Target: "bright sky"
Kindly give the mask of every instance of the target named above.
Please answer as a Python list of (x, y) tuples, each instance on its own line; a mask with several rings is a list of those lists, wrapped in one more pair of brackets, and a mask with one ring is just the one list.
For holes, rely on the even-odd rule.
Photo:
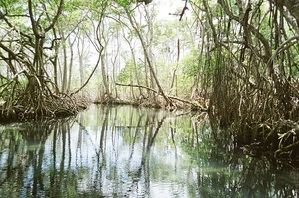
[[(182, 9), (183, 10), (185, 3), (185, 1), (183, 0), (155, 0), (152, 2), (156, 5), (158, 12), (157, 18), (159, 19), (170, 20), (174, 20), (179, 19), (179, 16), (169, 15), (169, 13), (174, 14), (181, 13)], [(189, 11), (188, 9), (186, 14), (190, 13), (190, 9)]]

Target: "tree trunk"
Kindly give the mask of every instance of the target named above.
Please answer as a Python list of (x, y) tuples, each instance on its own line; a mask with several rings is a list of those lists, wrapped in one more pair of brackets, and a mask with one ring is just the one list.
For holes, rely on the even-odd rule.
[(154, 67), (152, 66), (152, 62), (151, 62), (147, 48), (143, 37), (140, 32), (138, 26), (137, 28), (136, 20), (134, 23), (132, 16), (128, 10), (127, 9), (125, 10), (126, 12), (130, 22), (138, 37), (141, 43), (144, 53), (145, 57), (151, 73), (154, 79), (159, 91), (165, 100), (168, 104), (173, 105), (171, 101), (165, 94), (163, 90), (155, 73)]
[(72, 42), (71, 42), (70, 38), (68, 39), (70, 50), (70, 54), (71, 52), (70, 56), (69, 71), (68, 82), (67, 91), (69, 92), (71, 88), (72, 77), (72, 73), (73, 63), (74, 53), (73, 46), (76, 39)]
[(67, 65), (68, 67), (67, 58), (68, 60), (67, 54), (66, 43), (66, 39), (63, 31), (61, 30), (60, 29), (60, 34), (62, 38), (63, 43), (62, 47), (63, 45), (63, 65), (62, 82), (62, 86), (61, 91), (65, 93), (67, 89), (67, 76), (68, 78), (67, 71)]

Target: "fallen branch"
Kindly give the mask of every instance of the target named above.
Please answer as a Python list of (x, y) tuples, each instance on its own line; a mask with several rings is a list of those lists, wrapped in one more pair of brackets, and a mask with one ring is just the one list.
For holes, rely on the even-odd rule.
[[(149, 87), (147, 87), (142, 85), (126, 84), (116, 83), (118, 82), (114, 83), (118, 86), (133, 87), (139, 88), (143, 88), (151, 91), (157, 94), (162, 95), (162, 94), (155, 90)], [(190, 101), (183, 99), (173, 96), (171, 96), (167, 95), (168, 98), (179, 101), (185, 103), (189, 103), (187, 104), (199, 106), (201, 105), (197, 104), (196, 104)], [(203, 109), (205, 108), (200, 107)]]

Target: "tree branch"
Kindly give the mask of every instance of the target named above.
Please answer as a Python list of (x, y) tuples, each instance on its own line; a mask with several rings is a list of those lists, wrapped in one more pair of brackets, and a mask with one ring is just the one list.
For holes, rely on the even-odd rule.
[[(126, 84), (116, 83), (118, 82), (114, 83), (118, 86), (133, 87), (139, 88), (143, 88), (153, 92), (157, 94), (162, 95), (161, 93), (149, 87), (147, 87), (142, 85)], [(197, 105), (198, 107), (198, 105), (190, 101), (183, 99), (173, 96), (168, 96), (170, 95), (166, 96), (171, 99), (172, 99), (185, 103), (192, 105)]]

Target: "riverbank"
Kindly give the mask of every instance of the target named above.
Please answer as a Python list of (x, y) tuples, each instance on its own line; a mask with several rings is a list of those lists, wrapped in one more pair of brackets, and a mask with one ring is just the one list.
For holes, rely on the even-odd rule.
[[(291, 121), (279, 123), (275, 125), (280, 126), (273, 131), (274, 126), (257, 124), (248, 126), (245, 123), (241, 131), (233, 124), (229, 127), (222, 126), (221, 123), (211, 116), (210, 121), (215, 134), (219, 134), (219, 136), (226, 136), (229, 134), (234, 140), (237, 148), (242, 150), (245, 155), (248, 155), (258, 157), (264, 156), (276, 163), (289, 164), (296, 167), (299, 167), (298, 153), (298, 142), (290, 139), (294, 137), (292, 130), (297, 127), (296, 123)], [(198, 113), (203, 112), (208, 112), (208, 107), (198, 103), (192, 102), (197, 106), (180, 102), (176, 102), (175, 106), (166, 106), (162, 99), (152, 100), (146, 99), (140, 100), (127, 100), (115, 99), (97, 100), (92, 102), (86, 97), (63, 97), (57, 99), (45, 104), (45, 109), (42, 111), (34, 111), (19, 105), (11, 107), (9, 110), (0, 109), (0, 123), (19, 122), (34, 120), (49, 119), (53, 119), (77, 115), (76, 114), (80, 111), (86, 109), (91, 103), (100, 104), (107, 106), (130, 105), (136, 107), (140, 107), (160, 109), (171, 111), (181, 110), (190, 112), (191, 111)], [(279, 132), (283, 128), (289, 131), (286, 136), (279, 137)], [(199, 115), (196, 120), (201, 120)]]
[(171, 111), (182, 110), (189, 110), (201, 112), (207, 112), (208, 110), (208, 104), (207, 100), (202, 99), (200, 100), (189, 101), (184, 99), (176, 98), (176, 100), (172, 100), (170, 104), (164, 101), (162, 97), (150, 98), (140, 98), (131, 100), (125, 99), (103, 97), (105, 98), (97, 99), (92, 103), (96, 104), (113, 105), (131, 105), (137, 107), (145, 107), (149, 108), (162, 109)]
[(19, 103), (17, 102), (13, 105), (9, 105), (3, 104), (0, 108), (0, 123), (21, 122), (31, 120), (39, 120), (51, 118), (51, 119), (55, 118), (59, 118), (71, 116), (76, 115), (80, 111), (86, 109), (91, 102), (88, 98), (80, 96), (76, 96), (60, 95), (62, 96), (52, 97), (50, 100), (44, 99), (41, 105), (37, 104), (31, 105), (27, 105), (24, 103)]

